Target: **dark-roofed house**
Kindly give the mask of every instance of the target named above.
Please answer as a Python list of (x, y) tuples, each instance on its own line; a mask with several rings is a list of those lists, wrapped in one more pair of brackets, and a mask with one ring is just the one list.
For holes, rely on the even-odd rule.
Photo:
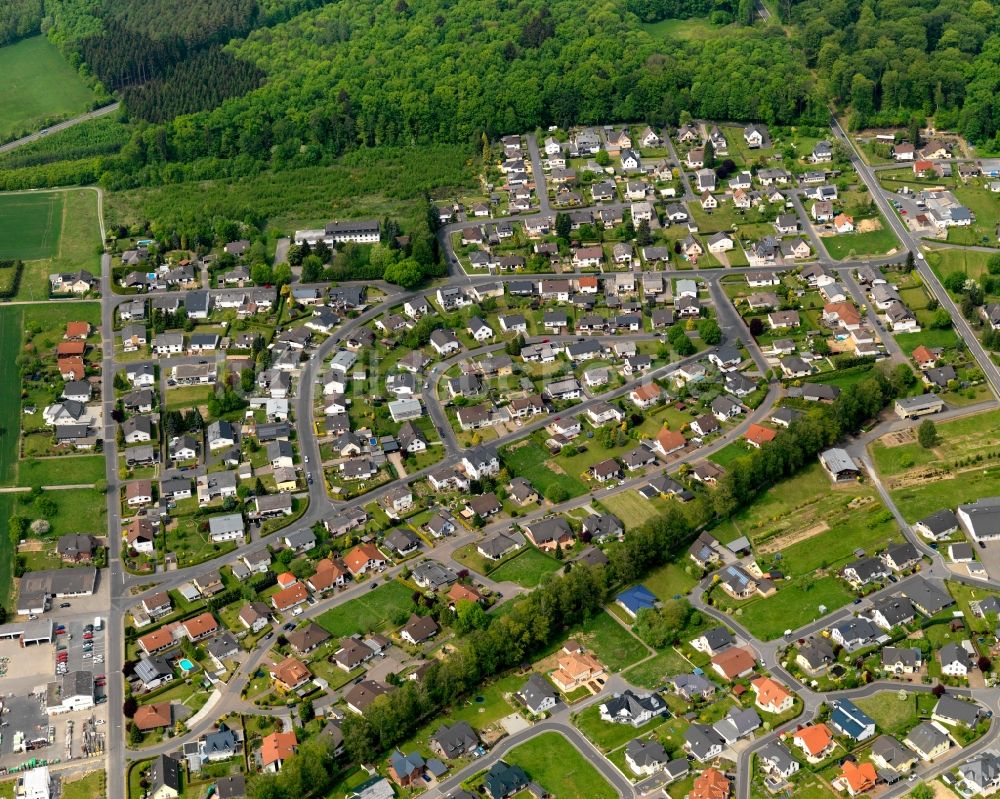
[(616, 723), (627, 724), (638, 727), (658, 716), (666, 714), (666, 705), (662, 698), (654, 693), (642, 696), (636, 694), (628, 688), (624, 691), (610, 698), (599, 706), (600, 715), (604, 721)]
[(450, 726), (442, 724), (430, 740), (431, 749), (445, 759), (453, 759), (471, 753), (478, 747), (480, 742), (478, 736), (469, 724), (464, 721), (460, 721)]

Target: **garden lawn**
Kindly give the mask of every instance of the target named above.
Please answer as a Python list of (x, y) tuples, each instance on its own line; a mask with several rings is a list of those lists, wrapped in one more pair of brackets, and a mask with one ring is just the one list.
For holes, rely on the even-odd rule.
[(532, 547), (524, 547), (521, 552), (490, 573), (491, 579), (499, 581), (511, 581), (526, 588), (533, 588), (546, 581), (549, 575), (561, 568), (562, 563)]
[(663, 686), (667, 678), (691, 670), (694, 666), (675, 650), (671, 648), (663, 651), (627, 670), (623, 676), (631, 683), (652, 690)]
[(893, 691), (885, 691), (869, 697), (856, 700), (857, 706), (874, 720), (881, 731), (901, 738), (917, 723), (918, 717), (916, 698), (913, 694), (903, 693), (904, 699), (900, 700), (900, 693)]
[(327, 611), (315, 620), (336, 638), (346, 637), (354, 634), (384, 629), (394, 625), (398, 618), (410, 612), (412, 608), (412, 591), (399, 581), (391, 581), (359, 597)]
[[(777, 593), (770, 597), (751, 601), (741, 606), (734, 616), (740, 623), (748, 628), (755, 636), (765, 640), (772, 640), (781, 636), (786, 629), (797, 629), (814, 620), (847, 604), (854, 596), (846, 582), (832, 575), (817, 579), (805, 575), (797, 580), (779, 581)], [(819, 605), (825, 606), (826, 610), (820, 613)]]
[(950, 349), (956, 347), (959, 342), (958, 334), (951, 328), (942, 330), (926, 328), (917, 333), (904, 333), (896, 335), (896, 340), (901, 349), (907, 354), (912, 354), (913, 350), (922, 344), (932, 349)]
[(583, 646), (592, 651), (599, 660), (612, 672), (617, 672), (627, 668), (650, 654), (645, 645), (630, 632), (623, 627), (608, 612), (602, 612), (572, 631), (569, 637), (577, 639)]
[(18, 467), (18, 481), (20, 485), (32, 486), (94, 483), (106, 478), (105, 461), (102, 455), (83, 455), (23, 460)]
[(579, 713), (574, 719), (574, 723), (588, 739), (600, 749), (605, 752), (618, 748), (634, 738), (656, 728), (664, 721), (659, 716), (637, 728), (630, 725), (603, 721), (600, 716), (599, 703), (594, 703)]
[(571, 498), (586, 493), (587, 488), (579, 478), (570, 474), (560, 473), (552, 469), (549, 463), (550, 456), (541, 444), (529, 439), (527, 443), (505, 450), (502, 454), (502, 459), (513, 475), (526, 477), (541, 494), (546, 495), (552, 486), (561, 487)]
[(98, 799), (106, 794), (106, 787), (105, 772), (101, 770), (88, 774), (83, 777), (62, 783), (61, 788), (61, 799)]
[[(51, 530), (48, 535), (55, 537), (70, 533), (88, 533), (94, 535), (105, 535), (107, 530), (106, 515), (106, 504), (104, 495), (96, 490), (87, 488), (45, 491), (44, 496), (54, 501), (58, 510), (50, 520)], [(33, 505), (23, 505), (18, 501), (14, 506), (14, 512), (33, 517)]]
[(585, 758), (559, 733), (549, 731), (510, 751), (505, 758), (507, 762), (521, 766), (532, 781), (538, 782), (546, 791), (560, 799), (616, 799), (616, 791)]
[(80, 75), (62, 56), (57, 48), (45, 36), (39, 35), (0, 48), (0, 73), (5, 77), (0, 88), (0, 141), (5, 141), (25, 133), (35, 131), (43, 127), (51, 120), (62, 119), (85, 112), (96, 97), (87, 86)]

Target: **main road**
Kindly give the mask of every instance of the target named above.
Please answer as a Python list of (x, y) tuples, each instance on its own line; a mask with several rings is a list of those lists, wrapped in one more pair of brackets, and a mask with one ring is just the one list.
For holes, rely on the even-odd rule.
[(952, 323), (983, 371), (995, 395), (1000, 398), (1000, 371), (982, 345), (958, 307), (941, 284), (936, 275), (927, 263), (920, 246), (920, 242), (901, 220), (889, 203), (872, 169), (865, 163), (858, 150), (835, 116), (831, 116), (831, 124), (835, 137), (847, 147), (852, 165), (862, 179), (882, 214), (888, 221), (893, 231), (908, 251), (914, 254), (916, 268), (923, 281), (942, 307), (947, 310), (952, 319)]
[(62, 122), (54, 124), (49, 127), (7, 143), (0, 146), (0, 153), (5, 153), (84, 122), (107, 115), (117, 110), (120, 105), (117, 101), (110, 104)]

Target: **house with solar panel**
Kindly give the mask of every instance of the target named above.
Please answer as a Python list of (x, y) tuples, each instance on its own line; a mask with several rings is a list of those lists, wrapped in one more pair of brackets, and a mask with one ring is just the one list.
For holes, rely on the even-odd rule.
[(740, 600), (748, 599), (756, 595), (771, 596), (776, 590), (774, 583), (770, 580), (765, 578), (756, 578), (739, 565), (728, 565), (718, 572), (719, 583), (725, 592), (735, 599)]

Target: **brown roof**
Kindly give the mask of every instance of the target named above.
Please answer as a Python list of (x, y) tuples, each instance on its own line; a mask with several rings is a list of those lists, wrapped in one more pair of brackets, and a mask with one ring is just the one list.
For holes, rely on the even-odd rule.
[(77, 338), (86, 338), (90, 332), (90, 323), (83, 321), (73, 321), (66, 324), (65, 337), (70, 339)]
[(273, 595), (272, 602), (275, 608), (279, 611), (294, 607), (306, 601), (309, 596), (305, 588), (301, 583), (296, 582)]
[(277, 681), (288, 688), (293, 688), (312, 677), (311, 673), (307, 667), (300, 661), (293, 657), (289, 657), (276, 665), (271, 667), (270, 672), (271, 676)]
[(60, 374), (64, 376), (68, 375), (72, 375), (73, 379), (80, 380), (85, 376), (85, 367), (82, 358), (78, 357), (68, 357), (60, 360), (59, 364)]
[(198, 638), (213, 632), (218, 629), (218, 624), (210, 612), (206, 612), (184, 622), (184, 627), (189, 637), (194, 638)]
[(735, 647), (714, 656), (710, 661), (719, 668), (728, 679), (734, 678), (755, 666), (756, 660), (746, 649)]
[(172, 722), (171, 704), (168, 700), (143, 706), (137, 709), (133, 719), (139, 730), (144, 731), (170, 726)]

